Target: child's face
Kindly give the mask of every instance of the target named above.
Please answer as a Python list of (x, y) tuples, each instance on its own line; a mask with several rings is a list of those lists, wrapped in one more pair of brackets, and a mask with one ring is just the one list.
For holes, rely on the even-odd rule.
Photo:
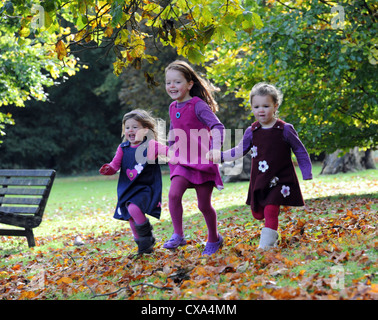
[(182, 72), (181, 72), (177, 70), (171, 70), (173, 69), (166, 71), (166, 90), (168, 94), (172, 99), (178, 101), (176, 102), (181, 102), (186, 101), (191, 99), (189, 92), (193, 85), (193, 81), (188, 82), (185, 78)]
[(253, 97), (252, 102), (252, 111), (257, 121), (259, 121), (262, 126), (265, 127), (269, 127), (273, 126), (276, 120), (274, 116), (274, 115), (278, 108), (278, 104), (274, 104), (272, 97), (269, 95), (263, 96), (257, 95)]
[(125, 123), (125, 135), (126, 139), (130, 142), (130, 145), (135, 146), (139, 144), (143, 141), (144, 136), (147, 134), (148, 128), (144, 128), (139, 121), (137, 121), (134, 119), (127, 119)]

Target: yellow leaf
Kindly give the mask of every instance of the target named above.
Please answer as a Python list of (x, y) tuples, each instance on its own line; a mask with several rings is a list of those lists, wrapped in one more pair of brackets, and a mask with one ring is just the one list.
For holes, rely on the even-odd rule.
[(20, 31), (19, 32), (20, 36), (23, 37), (28, 37), (30, 34), (30, 29), (26, 27), (21, 27)]
[(57, 284), (65, 283), (67, 284), (72, 283), (72, 279), (68, 277), (64, 277), (60, 278), (57, 282)]
[(255, 25), (257, 29), (261, 29), (263, 27), (263, 23), (260, 17), (257, 13), (253, 12), (252, 13), (253, 19), (254, 25)]
[(81, 41), (83, 38), (86, 32), (85, 28), (84, 30), (83, 28), (80, 32), (76, 33), (75, 37), (74, 38), (75, 41)]
[(371, 284), (371, 288), (370, 292), (377, 293), (378, 293), (378, 284)]
[(111, 36), (113, 33), (113, 28), (110, 26), (108, 26), (105, 31), (105, 35), (108, 37), (112, 37)]
[(32, 291), (24, 291), (20, 294), (22, 295), (18, 298), (21, 300), (22, 299), (30, 299), (36, 296), (36, 294)]
[(59, 61), (60, 60), (63, 60), (64, 57), (67, 56), (67, 50), (65, 45), (62, 40), (59, 40), (57, 44), (56, 43), (55, 51), (57, 52)]

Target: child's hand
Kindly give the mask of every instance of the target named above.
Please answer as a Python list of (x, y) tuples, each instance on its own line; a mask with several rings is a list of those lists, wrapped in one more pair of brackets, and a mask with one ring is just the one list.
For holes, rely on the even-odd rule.
[(147, 128), (142, 128), (140, 129), (136, 132), (135, 140), (136, 139), (138, 141), (143, 141), (144, 137), (146, 137), (149, 131), (149, 129)]
[(215, 163), (219, 163), (221, 160), (221, 154), (220, 150), (210, 150), (206, 155), (206, 159)]
[(99, 169), (99, 173), (103, 175), (106, 175), (109, 171), (111, 168), (109, 164), (105, 164)]

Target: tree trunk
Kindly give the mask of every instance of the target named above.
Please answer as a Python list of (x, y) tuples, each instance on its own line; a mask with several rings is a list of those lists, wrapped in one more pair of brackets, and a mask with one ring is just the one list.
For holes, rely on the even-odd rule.
[(321, 174), (331, 174), (351, 172), (356, 172), (361, 170), (370, 169), (376, 169), (373, 155), (374, 151), (370, 149), (366, 151), (359, 151), (358, 147), (355, 147), (348, 152), (344, 155), (340, 157), (339, 155), (342, 151), (338, 150), (331, 154), (327, 154), (323, 163)]

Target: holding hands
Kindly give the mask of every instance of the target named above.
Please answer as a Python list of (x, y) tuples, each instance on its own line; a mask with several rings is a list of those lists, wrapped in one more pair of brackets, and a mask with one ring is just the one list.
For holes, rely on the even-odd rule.
[[(149, 142), (147, 153), (147, 158), (149, 161), (154, 160), (160, 155), (163, 156), (168, 157), (168, 161), (173, 164), (182, 163), (186, 163), (187, 159), (181, 159), (183, 161), (180, 161), (180, 155), (179, 157), (175, 156), (175, 151), (170, 149), (166, 146), (152, 139)], [(220, 150), (216, 150), (214, 149), (209, 151), (206, 155), (206, 159), (213, 162), (214, 163), (220, 163), (221, 161), (221, 154)]]
[(212, 149), (214, 150), (210, 150), (206, 155), (206, 159), (213, 162), (214, 163), (220, 163), (221, 161), (221, 154), (220, 150), (218, 150)]

